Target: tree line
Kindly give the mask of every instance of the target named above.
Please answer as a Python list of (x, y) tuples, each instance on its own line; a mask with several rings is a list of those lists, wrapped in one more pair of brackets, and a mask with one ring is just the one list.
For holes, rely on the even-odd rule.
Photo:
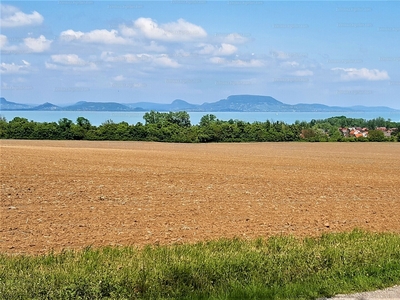
[[(210, 114), (204, 115), (198, 124), (192, 126), (189, 115), (186, 111), (165, 113), (153, 111), (144, 113), (144, 123), (130, 124), (126, 122), (115, 123), (110, 119), (98, 126), (92, 125), (89, 120), (79, 116), (75, 122), (64, 117), (57, 122), (41, 122), (29, 121), (25, 118), (16, 117), (8, 122), (4, 117), (0, 117), (0, 139), (31, 139), (54, 140), (107, 140), (130, 141), (148, 141), (194, 143), (227, 142), (271, 142), (304, 141), (318, 142), (327, 141), (351, 142), (364, 141), (400, 141), (400, 122), (395, 122), (381, 118), (371, 120), (348, 118), (344, 116), (336, 117), (320, 120), (311, 120), (310, 122), (300, 121), (290, 124), (281, 121), (249, 122), (231, 119), (227, 121), (217, 119), (216, 115)], [(344, 137), (339, 130), (340, 127), (365, 127), (370, 129), (368, 138)], [(390, 137), (385, 137), (383, 132), (375, 129), (378, 127), (394, 128)]]

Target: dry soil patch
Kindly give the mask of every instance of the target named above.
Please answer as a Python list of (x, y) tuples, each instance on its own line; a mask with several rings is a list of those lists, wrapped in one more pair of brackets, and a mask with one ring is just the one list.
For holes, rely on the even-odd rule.
[(40, 253), (67, 248), (77, 249), (89, 245), (133, 245), (182, 243), (236, 236), (245, 238), (266, 237), (279, 234), (318, 235), (324, 232), (348, 231), (356, 227), (374, 231), (388, 231), (400, 233), (400, 143), (267, 143), (233, 144), (181, 144), (126, 142), (52, 141), (33, 141), (1, 140), (0, 145), (1, 157), (0, 251), (10, 253)]

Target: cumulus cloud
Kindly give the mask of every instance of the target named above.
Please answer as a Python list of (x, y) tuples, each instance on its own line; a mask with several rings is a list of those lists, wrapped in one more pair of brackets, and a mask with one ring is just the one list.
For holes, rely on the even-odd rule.
[(145, 62), (143, 61), (150, 62), (151, 60), (151, 56), (147, 54), (129, 54), (131, 53), (120, 55), (115, 55), (113, 52), (103, 51), (100, 57), (103, 61), (110, 62), (119, 62), (134, 63)]
[(270, 55), (274, 58), (278, 60), (290, 60), (299, 59), (303, 59), (308, 57), (308, 54), (304, 52), (292, 52), (274, 51), (270, 51)]
[(233, 45), (225, 43), (222, 43), (220, 47), (217, 48), (216, 53), (218, 55), (230, 55), (236, 52), (237, 51), (237, 47)]
[(43, 23), (44, 17), (34, 10), (31, 14), (27, 14), (21, 11), (16, 7), (9, 5), (0, 4), (1, 18), (0, 23), (2, 28), (9, 27), (17, 27), (22, 26), (37, 25)]
[(209, 44), (200, 44), (199, 47), (203, 48), (197, 52), (200, 54), (211, 54), (215, 51), (215, 47), (213, 45)]
[(154, 52), (166, 52), (167, 50), (167, 48), (158, 44), (154, 41), (151, 41), (150, 44), (146, 45), (143, 46), (144, 50)]
[(133, 37), (138, 35), (138, 33), (136, 29), (131, 27), (129, 27), (124, 24), (123, 24), (119, 26), (120, 34), (126, 37)]
[(11, 52), (15, 54), (19, 53), (23, 54), (30, 53), (40, 53), (45, 51), (49, 49), (53, 41), (51, 40), (47, 40), (45, 36), (41, 35), (37, 38), (28, 37), (23, 39), (23, 42), (17, 45), (9, 45), (8, 37), (4, 35), (0, 35), (0, 46), (1, 50), (7, 52)]
[(371, 69), (363, 68), (359, 69), (353, 68), (334, 68), (330, 70), (332, 70), (339, 74), (340, 74), (340, 79), (346, 81), (358, 80), (377, 81), (382, 80), (386, 80), (390, 79), (389, 75), (388, 75), (387, 71), (381, 71), (377, 69)]
[(235, 44), (242, 44), (247, 42), (248, 40), (249, 39), (245, 37), (238, 33), (232, 33), (225, 36), (223, 36), (222, 40), (224, 43)]
[(232, 60), (228, 60), (224, 58), (218, 57), (211, 57), (209, 61), (214, 64), (219, 64), (223, 66), (234, 67), (260, 67), (264, 66), (264, 63), (260, 60), (254, 59), (246, 60), (236, 59)]
[(75, 40), (84, 42), (89, 43), (115, 44), (126, 44), (130, 41), (118, 35), (118, 30), (113, 30), (99, 29), (84, 33), (80, 31), (75, 31), (70, 29), (65, 31), (61, 32), (60, 37), (61, 40), (69, 42)]
[(285, 67), (285, 68), (288, 67), (290, 68), (297, 67), (300, 65), (298, 62), (294, 61), (288, 61), (280, 63), (280, 66)]
[(86, 61), (80, 58), (78, 55), (74, 54), (60, 54), (56, 55), (51, 55), (51, 62), (45, 62), (45, 66), (47, 69), (54, 70), (63, 70), (84, 71), (97, 70), (97, 67), (95, 63)]
[(225, 56), (234, 54), (237, 50), (237, 47), (233, 45), (225, 43), (223, 43), (219, 46), (214, 46), (210, 44), (205, 44), (203, 43), (198, 46), (202, 48), (197, 52), (200, 54), (210, 55), (217, 56), (221, 56), (219, 55)]
[(120, 25), (120, 30), (122, 35), (128, 37), (132, 37), (136, 36), (140, 34), (149, 39), (165, 41), (169, 42), (188, 41), (194, 40), (208, 36), (206, 32), (202, 27), (191, 23), (183, 19), (179, 19), (175, 22), (172, 22), (163, 24), (159, 24), (151, 18), (144, 18), (142, 17), (133, 22), (133, 26), (131, 27), (124, 25)]
[(127, 79), (122, 75), (117, 75), (119, 76), (115, 76), (113, 79), (113, 80), (118, 81), (123, 81)]
[(22, 60), (22, 64), (8, 63), (1, 63), (0, 68), (0, 73), (3, 74), (11, 74), (22, 73), (26, 73), (29, 67), (30, 67), (30, 63), (24, 60)]
[(282, 60), (290, 59), (290, 55), (288, 53), (281, 51), (271, 51), (271, 54), (274, 58)]
[(60, 38), (65, 41), (70, 41), (77, 40), (83, 37), (84, 33), (80, 31), (76, 31), (69, 29), (71, 30), (67, 30), (62, 32), (61, 31)]
[(85, 63), (86, 62), (82, 59), (77, 56), (79, 55), (73, 54), (62, 54), (58, 55), (52, 55), (51, 58), (53, 62), (65, 65), (84, 65)]
[(51, 44), (54, 41), (50, 40), (47, 40), (44, 35), (40, 35), (39, 38), (33, 38), (29, 37), (24, 39), (24, 43), (27, 48), (32, 52), (34, 52), (38, 53), (43, 52), (49, 49)]
[(8, 43), (8, 39), (7, 36), (0, 34), (0, 48), (4, 48)]
[(107, 62), (114, 62), (137, 63), (144, 63), (158, 66), (176, 68), (180, 66), (180, 64), (171, 58), (166, 54), (153, 55), (149, 54), (130, 54), (116, 55), (112, 52), (102, 52), (101, 59)]
[(166, 55), (160, 55), (162, 56), (154, 57), (153, 59), (153, 63), (156, 65), (166, 67), (177, 68), (181, 65), (174, 60), (170, 58)]

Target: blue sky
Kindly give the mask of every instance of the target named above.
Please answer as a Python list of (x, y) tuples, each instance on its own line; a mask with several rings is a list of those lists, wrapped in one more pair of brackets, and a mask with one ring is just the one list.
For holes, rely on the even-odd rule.
[(357, 2), (333, 2), (317, 1), (301, 2), (249, 1), (171, 1), (158, 2), (51, 1), (1, 1), (1, 96), (10, 101), (37, 104), (48, 102), (60, 105), (80, 101), (113, 101), (123, 103), (131, 103), (143, 101), (169, 103), (176, 99), (182, 99), (192, 103), (214, 102), (234, 94), (268, 95), (286, 103), (319, 103), (344, 106), (360, 105), (377, 106), (382, 105), (400, 109), (400, 23), (399, 19), (400, 3), (395, 1)]

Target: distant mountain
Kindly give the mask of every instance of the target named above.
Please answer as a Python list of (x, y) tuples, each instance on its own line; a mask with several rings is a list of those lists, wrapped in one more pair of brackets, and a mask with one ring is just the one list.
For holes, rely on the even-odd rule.
[(147, 111), (151, 110), (164, 111), (177, 111), (182, 110), (191, 111), (195, 111), (198, 106), (199, 108), (199, 105), (191, 104), (183, 100), (177, 99), (170, 104), (164, 104), (149, 102), (142, 102), (127, 104), (130, 108), (137, 109), (141, 109)]
[(58, 106), (48, 102), (45, 103), (40, 105), (32, 108), (30, 110), (47, 111), (63, 110), (62, 109), (62, 108)]
[(356, 111), (349, 107), (329, 106), (321, 104), (307, 104), (302, 103), (294, 105), (290, 105), (290, 111), (301, 112), (353, 112)]
[(191, 104), (183, 100), (177, 99), (170, 104), (170, 108), (172, 111), (183, 110), (192, 110), (194, 109), (199, 105)]
[(239, 112), (262, 111), (283, 111), (287, 110), (288, 105), (281, 102), (269, 96), (247, 95), (231, 95), (227, 99), (223, 99), (213, 103), (205, 103), (200, 106), (201, 111), (235, 111)]
[(62, 107), (47, 103), (34, 107), (25, 104), (21, 104), (8, 101), (2, 97), (0, 102), (2, 110), (40, 110), (49, 111), (53, 110), (76, 111), (148, 111), (152, 110), (159, 111), (176, 111), (199, 112), (399, 112), (399, 110), (381, 106), (376, 107), (356, 106), (347, 107), (331, 106), (320, 104), (309, 104), (303, 103), (292, 105), (281, 102), (270, 96), (252, 95), (232, 95), (224, 99), (210, 103), (196, 104), (192, 104), (180, 99), (175, 100), (169, 104), (146, 102), (142, 102), (123, 104), (112, 102), (91, 102), (81, 101), (69, 106)]
[(63, 110), (70, 111), (130, 111), (133, 110), (129, 107), (125, 105), (119, 103), (113, 102), (92, 102), (80, 101), (73, 105), (68, 106), (63, 108)]
[(0, 110), (24, 110), (29, 109), (33, 107), (32, 105), (22, 104), (8, 101), (3, 97), (1, 97), (0, 100)]
[(354, 111), (371, 112), (377, 112), (375, 111), (384, 112), (392, 112), (399, 111), (388, 107), (382, 106), (371, 107), (363, 106), (351, 106), (353, 107), (349, 107)]
[(133, 110), (141, 109), (142, 110), (148, 111), (152, 110), (163, 111), (168, 111), (171, 104), (165, 104), (149, 102), (137, 102), (139, 103), (134, 103), (126, 104), (126, 106), (127, 106)]

